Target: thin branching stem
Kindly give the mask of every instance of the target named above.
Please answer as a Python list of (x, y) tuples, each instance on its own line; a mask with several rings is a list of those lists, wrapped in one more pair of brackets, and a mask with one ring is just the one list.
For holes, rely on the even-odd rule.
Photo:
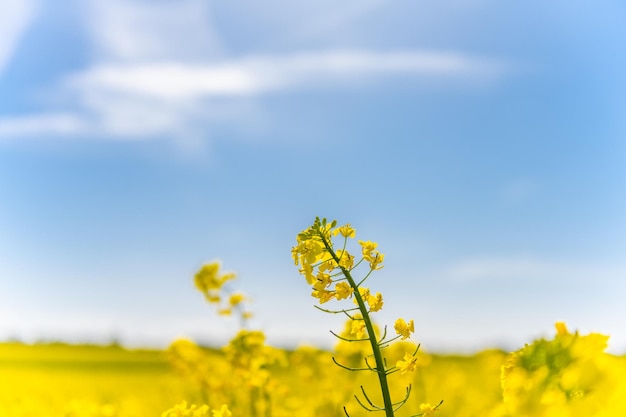
[(358, 397), (359, 396), (354, 395), (354, 397), (359, 405), (366, 410), (370, 412), (381, 411), (385, 410), (386, 411), (384, 408), (382, 408), (374, 406), (374, 408), (370, 408), (365, 405)]
[[(386, 417), (394, 417), (394, 412), (389, 389), (385, 367), (380, 349), (375, 334), (374, 328), (368, 313), (368, 309), (359, 291), (359, 287), (356, 283), (348, 270), (339, 265), (339, 260), (330, 243), (320, 230), (319, 236), (325, 248), (335, 261), (347, 279), (354, 291), (354, 296), (363, 318), (371, 345), (373, 354), (375, 359), (376, 367), (382, 394), (384, 406), (381, 410), (384, 409)], [(364, 279), (359, 282), (362, 283), (372, 273), (371, 269)]]
[(351, 339), (343, 337), (337, 334), (331, 330), (330, 333), (332, 334), (339, 339), (348, 342), (358, 342), (369, 341), (369, 339), (368, 338), (358, 339)]
[(335, 358), (336, 357), (332, 357), (333, 362), (338, 366), (344, 369), (351, 371), (364, 371), (371, 370), (368, 368), (356, 368), (348, 367), (338, 362)]
[[(357, 311), (358, 309), (358, 307), (352, 308), (352, 309), (332, 310), (325, 309), (320, 307), (316, 305), (314, 305), (314, 307), (321, 311), (332, 314), (342, 314), (340, 313), (348, 314), (347, 312), (350, 311)], [(352, 318), (349, 314), (348, 316), (348, 317)]]

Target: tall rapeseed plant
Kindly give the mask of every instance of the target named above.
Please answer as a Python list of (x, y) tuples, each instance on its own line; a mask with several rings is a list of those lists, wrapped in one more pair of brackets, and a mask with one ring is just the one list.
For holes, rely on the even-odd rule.
[[(322, 311), (333, 314), (344, 313), (351, 321), (349, 337), (332, 333), (339, 339), (348, 342), (357, 342), (370, 343), (371, 355), (365, 357), (363, 367), (349, 367), (332, 358), (338, 366), (351, 371), (370, 371), (376, 373), (380, 387), (383, 404), (375, 404), (361, 385), (362, 398), (355, 395), (357, 403), (368, 411), (384, 411), (386, 417), (390, 417), (407, 402), (410, 394), (411, 386), (407, 386), (405, 397), (398, 401), (393, 401), (390, 394), (388, 376), (396, 372), (403, 374), (414, 371), (417, 367), (417, 350), (405, 353), (403, 359), (396, 362), (395, 366), (388, 367), (382, 353), (383, 349), (397, 339), (406, 340), (414, 331), (414, 320), (397, 319), (394, 324), (395, 336), (388, 338), (386, 325), (382, 337), (378, 337), (371, 318), (371, 314), (381, 310), (384, 304), (381, 292), (375, 293), (363, 285), (373, 272), (383, 268), (384, 255), (377, 250), (377, 242), (358, 240), (361, 252), (360, 259), (356, 260), (354, 255), (346, 249), (348, 240), (356, 237), (356, 230), (349, 224), (338, 227), (336, 221), (329, 222), (318, 217), (311, 226), (297, 235), (297, 245), (291, 249), (295, 264), (300, 267), (299, 271), (313, 290), (311, 294), (321, 304), (334, 300), (352, 299), (355, 307), (330, 310), (315, 306)], [(438, 405), (422, 404), (418, 416), (430, 416), (441, 406), (441, 401)], [(352, 275), (361, 264), (366, 264), (366, 271), (363, 277), (359, 279)], [(332, 240), (339, 235), (343, 238), (340, 250)], [(373, 358), (373, 363), (367, 358)]]

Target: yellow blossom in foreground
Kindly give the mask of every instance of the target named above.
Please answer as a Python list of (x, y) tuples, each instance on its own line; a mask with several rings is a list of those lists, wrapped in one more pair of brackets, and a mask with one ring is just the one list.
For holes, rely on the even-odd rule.
[(420, 405), (420, 410), (422, 414), (423, 417), (430, 417), (434, 415), (434, 414), (437, 410), (437, 408), (428, 403), (425, 403)]
[(374, 251), (369, 258), (365, 258), (369, 261), (371, 270), (379, 270), (383, 268), (382, 262), (384, 261), (384, 254), (379, 253), (378, 251)]
[(399, 369), (401, 376), (408, 372), (412, 372), (416, 370), (417, 366), (417, 356), (409, 353), (405, 353), (403, 360), (398, 361), (396, 365)]
[(325, 289), (332, 284), (332, 280), (329, 274), (328, 274), (321, 272), (315, 277), (315, 282), (313, 286), (314, 289), (320, 291)]
[(227, 405), (223, 404), (220, 408), (219, 410), (212, 410), (213, 417), (231, 417), (233, 413), (229, 410)]
[[(362, 299), (366, 302), (370, 296), (370, 292), (369, 288), (365, 287), (358, 287), (359, 293)], [(353, 300), (355, 305), (358, 305), (356, 298)]]
[(402, 336), (401, 340), (405, 340), (405, 339), (409, 338), (411, 333), (414, 332), (414, 321), (412, 320), (407, 324), (405, 320), (400, 318), (395, 321), (394, 328), (397, 334)]
[(353, 268), (354, 262), (354, 256), (352, 255), (347, 251), (342, 250), (338, 250), (337, 249), (336, 254), (339, 259), (339, 265), (345, 269), (349, 270)]
[(362, 252), (363, 256), (367, 258), (373, 250), (374, 251), (377, 247), (377, 243), (369, 241), (365, 241), (359, 240), (358, 243), (360, 244), (362, 248)]
[(340, 234), (344, 237), (349, 238), (354, 238), (355, 236), (355, 229), (353, 229), (349, 223), (345, 225), (338, 228), (333, 231), (334, 236), (337, 236), (337, 234)]
[(314, 298), (318, 298), (320, 303), (321, 304), (325, 303), (331, 300), (335, 294), (334, 292), (326, 290), (327, 289), (321, 289), (319, 290), (315, 289), (311, 294)]
[(314, 264), (323, 255), (324, 251), (324, 247), (320, 242), (312, 240), (308, 240), (300, 242), (297, 246), (292, 249), (292, 254), (296, 265), (301, 264)]
[(617, 398), (621, 397), (618, 385), (619, 378), (611, 377), (614, 357), (603, 352), (607, 345), (608, 336), (595, 333), (581, 336), (578, 332), (570, 333), (564, 323), (559, 322), (555, 324), (557, 334), (552, 340), (539, 339), (508, 355), (505, 365), (501, 369), (501, 380), (504, 404), (510, 415), (531, 415), (535, 417), (574, 416), (603, 416), (624, 415), (624, 413), (594, 413), (600, 407), (605, 407)]
[(367, 298), (367, 302), (369, 306), (371, 311), (374, 312), (378, 311), (382, 308), (383, 304), (382, 294), (378, 291), (375, 295), (371, 295)]
[(351, 296), (353, 292), (353, 289), (348, 283), (344, 282), (340, 282), (336, 284), (335, 289), (335, 296), (337, 300), (345, 299)]

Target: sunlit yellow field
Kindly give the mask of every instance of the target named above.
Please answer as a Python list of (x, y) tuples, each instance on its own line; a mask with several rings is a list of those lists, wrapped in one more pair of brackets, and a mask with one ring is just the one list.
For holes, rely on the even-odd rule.
[[(185, 401), (189, 404), (207, 404), (216, 411), (225, 403), (235, 416), (344, 416), (343, 405), (351, 416), (369, 415), (354, 401), (353, 394), (360, 394), (360, 384), (374, 394), (376, 381), (372, 376), (345, 371), (332, 363), (332, 353), (308, 347), (290, 351), (271, 349), (276, 361), (266, 368), (268, 375), (255, 386), (253, 380), (242, 386), (242, 376), (235, 374), (226, 354), (218, 350), (203, 349), (188, 341), (178, 341), (167, 351), (143, 350), (128, 350), (115, 346), (75, 346), (56, 344), (25, 345), (16, 343), (0, 344), (0, 417), (127, 417), (160, 416), (167, 410)], [(423, 403), (445, 400), (435, 415), (442, 416), (615, 416), (626, 415), (626, 404), (620, 392), (625, 393), (626, 359), (603, 354), (583, 360), (576, 366), (566, 366), (559, 374), (565, 377), (568, 371), (577, 373), (572, 384), (582, 384), (586, 390), (561, 403), (559, 399), (541, 398), (548, 391), (553, 398), (559, 391), (550, 380), (548, 373), (539, 366), (543, 354), (534, 357), (538, 372), (516, 375), (524, 383), (509, 403), (504, 403), (501, 380), (502, 368), (507, 362), (507, 352), (489, 350), (470, 356), (444, 356), (421, 353), (417, 372), (392, 378), (392, 394), (403, 395), (404, 385), (411, 384), (412, 390), (409, 402), (397, 415), (408, 416)], [(393, 359), (405, 346), (399, 346), (388, 351), (389, 360)], [(336, 352), (336, 357), (346, 359), (355, 352)], [(552, 360), (565, 360), (557, 355)]]
[(369, 277), (384, 266), (384, 254), (380, 253), (376, 242), (359, 240), (355, 251), (346, 244), (355, 237), (355, 230), (348, 224), (341, 226), (317, 217), (312, 226), (297, 235), (297, 245), (292, 248), (293, 259), (309, 285), (322, 313), (341, 314), (347, 317), (343, 330), (334, 332), (338, 342), (331, 352), (304, 345), (291, 351), (267, 345), (263, 331), (248, 329), (247, 322), (251, 315), (246, 294), (230, 289), (236, 274), (222, 271), (218, 261), (205, 264), (194, 276), (195, 286), (220, 315), (239, 316), (239, 331), (225, 346), (208, 348), (186, 339), (175, 340), (165, 351), (125, 349), (119, 346), (72, 346), (61, 344), (35, 344), (4, 343), (0, 345), (0, 417), (292, 417), (362, 417), (372, 413), (389, 417), (444, 416), (483, 417), (611, 417), (626, 415), (626, 358), (605, 354), (608, 336), (596, 333), (584, 334), (569, 330), (564, 322), (556, 322), (554, 338), (531, 341), (514, 352), (488, 350), (469, 356), (436, 355), (423, 350), (413, 339), (415, 328), (413, 319), (397, 318), (393, 327), (376, 323), (372, 316), (384, 306), (384, 296), (370, 287)]

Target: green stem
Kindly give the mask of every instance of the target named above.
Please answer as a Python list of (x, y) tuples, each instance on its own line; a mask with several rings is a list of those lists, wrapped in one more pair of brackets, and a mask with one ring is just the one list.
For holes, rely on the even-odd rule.
[(386, 417), (394, 417), (393, 405), (389, 391), (389, 386), (387, 380), (387, 374), (383, 359), (369, 314), (365, 302), (361, 296), (358, 286), (348, 270), (339, 265), (339, 258), (321, 232), (319, 235), (326, 249), (342, 271), (354, 291), (354, 295), (361, 313), (363, 317), (372, 349), (373, 355), (375, 359), (377, 373), (381, 389)]

